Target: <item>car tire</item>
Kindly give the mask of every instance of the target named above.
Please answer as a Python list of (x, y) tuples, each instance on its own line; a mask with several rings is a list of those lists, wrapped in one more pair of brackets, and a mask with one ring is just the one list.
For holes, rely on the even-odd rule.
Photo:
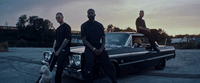
[(164, 69), (166, 65), (166, 60), (167, 59), (163, 58), (159, 60), (158, 65), (157, 65), (153, 67), (157, 70), (164, 70)]
[(114, 64), (114, 63), (111, 62), (111, 65), (114, 71), (116, 77), (117, 74), (116, 69), (116, 68)]

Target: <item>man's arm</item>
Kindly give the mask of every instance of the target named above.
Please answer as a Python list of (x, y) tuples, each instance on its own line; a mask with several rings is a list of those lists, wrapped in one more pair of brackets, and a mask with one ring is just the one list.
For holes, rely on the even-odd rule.
[(144, 30), (146, 30), (150, 32), (149, 28), (146, 28), (141, 26), (142, 24), (141, 25), (142, 21), (141, 19), (137, 19), (136, 21), (136, 25), (137, 29)]
[(102, 36), (102, 44), (100, 50), (99, 48), (100, 54), (101, 54), (105, 47), (105, 36)]
[(58, 55), (66, 45), (70, 42), (71, 36), (71, 27), (68, 25), (64, 26), (66, 27), (64, 30), (64, 34), (63, 34), (65, 39), (63, 41), (60, 47), (56, 53), (56, 55)]
[(97, 55), (99, 55), (100, 54), (98, 50), (89, 43), (86, 39), (86, 37), (83, 37), (82, 39), (84, 44), (88, 47)]
[(55, 54), (58, 55), (67, 44), (68, 44), (69, 40), (65, 38), (63, 42), (62, 43), (62, 44), (58, 50)]
[(85, 29), (84, 25), (81, 25), (81, 34), (82, 40), (85, 46), (89, 47), (96, 55), (99, 55), (99, 51), (88, 42), (86, 38), (87, 38)]
[(54, 40), (53, 47), (53, 52), (55, 52), (56, 40)]
[(104, 49), (105, 45), (105, 34), (103, 25), (102, 24), (100, 25), (102, 29), (101, 33), (102, 39), (102, 44), (100, 50), (99, 48), (100, 55)]
[(82, 39), (84, 44), (92, 50), (95, 48), (86, 40), (86, 37), (83, 37)]

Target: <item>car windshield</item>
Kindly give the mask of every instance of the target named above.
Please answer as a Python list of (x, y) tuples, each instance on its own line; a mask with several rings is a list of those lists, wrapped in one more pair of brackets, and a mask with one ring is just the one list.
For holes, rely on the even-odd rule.
[(124, 46), (129, 36), (129, 34), (127, 33), (106, 33), (106, 43), (107, 45), (111, 45)]

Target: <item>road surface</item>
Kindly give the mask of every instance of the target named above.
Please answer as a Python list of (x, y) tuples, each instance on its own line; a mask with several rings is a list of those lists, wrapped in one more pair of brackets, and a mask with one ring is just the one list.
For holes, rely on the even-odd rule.
[[(137, 72), (138, 73), (133, 73), (119, 77), (117, 79), (118, 83), (200, 83), (200, 50), (192, 50), (188, 49), (184, 50), (177, 49), (176, 52), (176, 58), (171, 60), (167, 61), (166, 68), (163, 70), (156, 70), (153, 68), (151, 68)], [(46, 51), (50, 51), (53, 49), (49, 48), (9, 48), (9, 52), (0, 52), (0, 83), (35, 83), (39, 76), (40, 76), (39, 71), (41, 66), (41, 62), (40, 62), (43, 58), (43, 52)], [(81, 83), (81, 81), (73, 78), (68, 77), (64, 74), (62, 77), (62, 83)]]

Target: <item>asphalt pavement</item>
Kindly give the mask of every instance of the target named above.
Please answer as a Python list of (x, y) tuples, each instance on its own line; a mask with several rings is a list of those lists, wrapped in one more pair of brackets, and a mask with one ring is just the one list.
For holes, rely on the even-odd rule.
[[(136, 72), (138, 73), (133, 73), (119, 77), (117, 79), (118, 83), (200, 83), (200, 50), (182, 49), (176, 49), (176, 55), (175, 59), (170, 59), (172, 60), (167, 61), (166, 66), (164, 70), (156, 70), (153, 68), (146, 69), (141, 71)], [(46, 51), (50, 51), (53, 49), (51, 48), (9, 48), (9, 52), (0, 52), (0, 83), (35, 83), (39, 76), (40, 76), (39, 72), (41, 65), (41, 61), (43, 58), (43, 52)], [(81, 81), (73, 78), (71, 78), (63, 74), (62, 79), (62, 83), (81, 83)]]

